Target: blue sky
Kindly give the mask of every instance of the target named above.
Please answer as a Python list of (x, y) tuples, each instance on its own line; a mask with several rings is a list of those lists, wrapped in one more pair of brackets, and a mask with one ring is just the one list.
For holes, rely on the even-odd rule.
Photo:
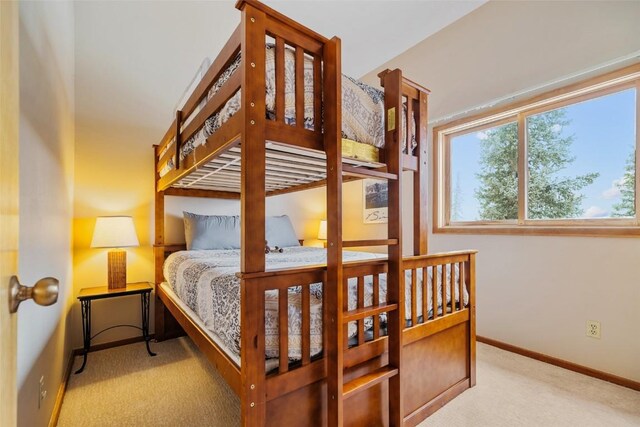
[[(582, 204), (584, 217), (594, 218), (610, 216), (612, 205), (620, 200), (619, 184), (624, 174), (625, 161), (633, 150), (635, 142), (635, 115), (636, 97), (635, 88), (565, 107), (570, 124), (561, 129), (561, 136), (574, 136), (574, 142), (571, 148), (576, 160), (559, 174), (563, 176), (575, 176), (598, 171), (600, 175), (593, 184), (582, 190), (585, 197)], [(452, 161), (451, 165), (452, 191), (458, 187), (462, 195), (460, 205), (461, 220), (477, 220), (479, 206), (473, 191), (480, 185), (475, 175), (479, 172), (480, 146), (482, 131), (452, 138), (451, 151)]]

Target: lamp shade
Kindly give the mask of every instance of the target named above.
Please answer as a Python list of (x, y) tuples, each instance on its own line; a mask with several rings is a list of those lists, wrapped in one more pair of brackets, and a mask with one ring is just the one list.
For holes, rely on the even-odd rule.
[(106, 216), (97, 218), (92, 240), (91, 245), (92, 248), (120, 248), (125, 247), (138, 246), (139, 242), (136, 234), (132, 217), (128, 216)]
[(327, 238), (327, 221), (325, 220), (321, 220), (319, 227), (318, 234), (318, 239), (321, 240), (326, 240)]

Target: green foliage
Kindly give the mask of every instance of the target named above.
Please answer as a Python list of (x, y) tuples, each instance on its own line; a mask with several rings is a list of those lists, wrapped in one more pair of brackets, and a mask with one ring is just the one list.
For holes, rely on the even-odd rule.
[(495, 220), (518, 219), (518, 184), (517, 180), (518, 160), (518, 134), (517, 123), (511, 123), (506, 125), (487, 131), (481, 145), (481, 169), (477, 176), (481, 184), (475, 193), (480, 205), (480, 219), (487, 220)]
[[(529, 175), (528, 184), (527, 217), (531, 219), (544, 219), (573, 218), (581, 216), (583, 212), (581, 204), (585, 196), (581, 193), (582, 189), (593, 183), (600, 174), (592, 173), (573, 177), (563, 176), (559, 173), (576, 160), (571, 154), (572, 136), (562, 137), (562, 128), (569, 124), (564, 109), (559, 109), (527, 118), (528, 170)], [(481, 171), (477, 176), (480, 181), (480, 187), (475, 192), (480, 204), (480, 218), (487, 220), (518, 219), (518, 179), (517, 175), (518, 147), (518, 130), (517, 123), (511, 123), (487, 131), (482, 143), (481, 164)]]
[(636, 155), (635, 150), (632, 151), (627, 159), (625, 167), (625, 174), (624, 174), (619, 187), (621, 194), (621, 198), (620, 202), (613, 205), (612, 216), (617, 217), (635, 217), (635, 177), (636, 163), (635, 159)]

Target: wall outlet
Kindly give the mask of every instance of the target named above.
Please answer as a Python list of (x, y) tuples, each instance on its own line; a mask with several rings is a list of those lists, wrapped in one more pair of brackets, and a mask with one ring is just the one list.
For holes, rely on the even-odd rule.
[(38, 407), (39, 410), (42, 406), (42, 403), (46, 397), (47, 393), (47, 392), (44, 386), (44, 376), (41, 376), (39, 383)]
[(600, 322), (596, 321), (588, 320), (586, 323), (586, 334), (588, 337), (600, 339), (601, 337), (601, 329)]

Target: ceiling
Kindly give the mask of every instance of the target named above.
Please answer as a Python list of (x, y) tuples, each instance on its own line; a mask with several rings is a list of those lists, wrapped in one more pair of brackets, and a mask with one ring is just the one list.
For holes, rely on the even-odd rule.
[(327, 0), (305, 1), (277, 0), (266, 0), (266, 4), (303, 24), (328, 37), (336, 35), (342, 39), (343, 61), (343, 73), (359, 78), (381, 64), (391, 59), (482, 5), (486, 0), (461, 1), (407, 0), (398, 1), (388, 0), (357, 0), (345, 1)]
[[(144, 135), (151, 129), (159, 139), (172, 120), (177, 103), (205, 57), (214, 58), (238, 23), (241, 15), (232, 1), (170, 1), (150, 2), (124, 1), (94, 1), (75, 3), (75, 84), (76, 116), (80, 126), (89, 126), (96, 121), (141, 130)], [(485, 1), (286, 1), (270, 0), (267, 4), (320, 33), (329, 36), (337, 35), (343, 40), (343, 72), (359, 77), (404, 51), (482, 5)]]

